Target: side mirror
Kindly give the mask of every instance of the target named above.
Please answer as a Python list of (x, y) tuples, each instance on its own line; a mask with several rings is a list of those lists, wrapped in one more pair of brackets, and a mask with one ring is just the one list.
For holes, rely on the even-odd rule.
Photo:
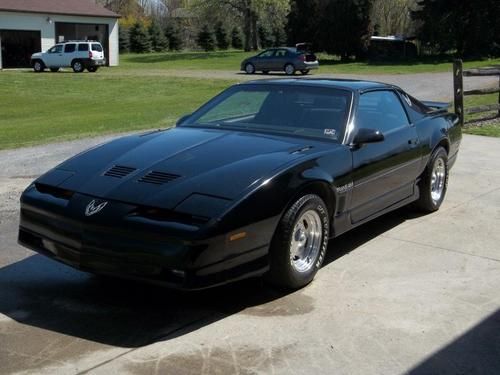
[(176, 126), (182, 125), (182, 123), (186, 121), (191, 115), (192, 114), (185, 114), (176, 121)]
[(358, 130), (356, 135), (355, 136), (353, 141), (353, 145), (358, 146), (360, 146), (367, 143), (375, 143), (384, 141), (384, 135), (379, 131), (375, 129), (369, 129), (363, 128)]

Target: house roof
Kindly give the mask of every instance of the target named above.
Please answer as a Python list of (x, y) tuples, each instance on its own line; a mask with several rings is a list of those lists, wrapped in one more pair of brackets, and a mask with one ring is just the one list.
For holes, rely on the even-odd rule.
[(91, 0), (0, 0), (0, 11), (24, 12), (31, 13), (57, 14), (64, 15), (90, 16), (99, 17), (106, 17), (117, 18), (121, 16), (97, 4)]

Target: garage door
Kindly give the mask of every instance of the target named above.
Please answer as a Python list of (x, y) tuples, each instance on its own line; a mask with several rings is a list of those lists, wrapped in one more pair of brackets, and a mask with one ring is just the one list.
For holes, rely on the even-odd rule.
[(2, 66), (4, 68), (11, 68), (30, 67), (30, 58), (33, 53), (41, 51), (41, 38), (40, 31), (1, 30), (0, 29)]
[(108, 25), (104, 24), (95, 24), (73, 23), (55, 22), (56, 42), (61, 42), (67, 40), (95, 40), (100, 42), (103, 46), (106, 60), (109, 64), (109, 54), (108, 31)]

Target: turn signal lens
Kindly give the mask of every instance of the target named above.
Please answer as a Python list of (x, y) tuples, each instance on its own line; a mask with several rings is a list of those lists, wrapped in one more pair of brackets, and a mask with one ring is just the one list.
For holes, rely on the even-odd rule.
[(247, 235), (247, 233), (245, 232), (242, 232), (234, 234), (229, 237), (229, 241), (234, 241), (245, 238)]

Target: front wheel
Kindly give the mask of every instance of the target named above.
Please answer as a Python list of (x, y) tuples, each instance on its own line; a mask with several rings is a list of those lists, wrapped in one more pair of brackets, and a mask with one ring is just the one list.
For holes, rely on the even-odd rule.
[(290, 206), (281, 219), (272, 241), (270, 252), (270, 269), (266, 277), (269, 282), (282, 287), (295, 289), (303, 287), (312, 281), (324, 259), (327, 247), (329, 235), (329, 217), (326, 205), (318, 195), (309, 194), (302, 197)]
[(245, 72), (248, 74), (254, 74), (255, 72), (255, 66), (251, 63), (247, 63), (245, 66)]
[(423, 174), (419, 183), (419, 189), (420, 195), (419, 200), (415, 202), (415, 206), (422, 211), (427, 212), (433, 212), (439, 209), (445, 197), (447, 189), (449, 175), (448, 156), (446, 150), (442, 147), (438, 147), (432, 154), (430, 161)]
[(45, 66), (42, 61), (38, 60), (37, 60), (33, 62), (33, 68), (36, 73), (44, 72)]
[(293, 64), (286, 64), (284, 68), (285, 73), (288, 75), (294, 75), (296, 70)]
[(84, 67), (83, 63), (79, 60), (74, 60), (72, 64), (72, 68), (75, 73), (79, 73), (83, 72), (84, 68)]

